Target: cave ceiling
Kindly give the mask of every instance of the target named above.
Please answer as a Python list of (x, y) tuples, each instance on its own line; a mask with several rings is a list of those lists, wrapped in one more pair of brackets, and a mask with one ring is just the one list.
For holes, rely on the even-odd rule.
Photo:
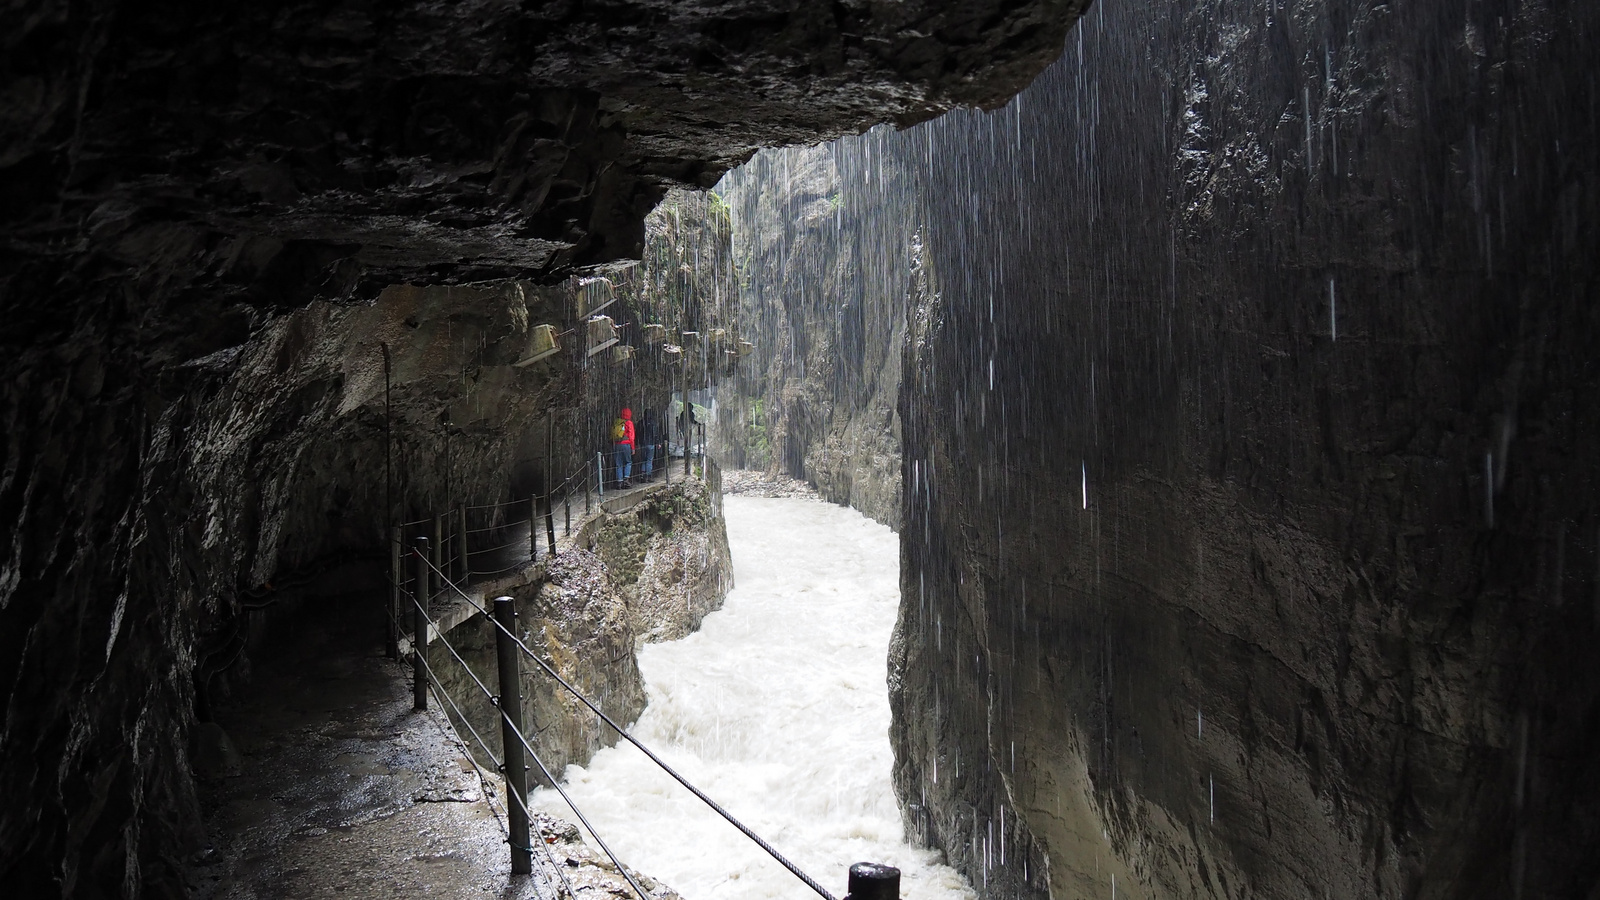
[(5, 101), (0, 106), (0, 178), (8, 275), (0, 285), (16, 338), (66, 328), (54, 289), (64, 280), (97, 282), (131, 273), (165, 292), (195, 290), (235, 297), (255, 308), (292, 308), (316, 298), (369, 297), (388, 283), (472, 281), (514, 276), (548, 281), (638, 254), (644, 216), (670, 186), (707, 187), (761, 146), (815, 142), (883, 122), (911, 124), (955, 106), (1003, 103), (1055, 57), (1084, 0), (961, 3), (633, 2), (597, 4), (484, 1), (462, 3), (31, 3), (4, 13)]

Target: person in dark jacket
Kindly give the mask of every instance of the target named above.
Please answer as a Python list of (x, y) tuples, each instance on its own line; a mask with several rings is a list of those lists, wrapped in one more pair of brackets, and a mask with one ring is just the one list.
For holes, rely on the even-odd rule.
[(648, 481), (652, 475), (656, 448), (661, 440), (654, 409), (647, 409), (644, 413), (639, 430), (639, 443), (635, 456), (640, 458), (639, 469), (642, 478)]
[(619, 487), (628, 487), (632, 473), (632, 462), (635, 444), (635, 430), (630, 408), (622, 408), (618, 422), (622, 425), (620, 435), (614, 426), (613, 432), (614, 446), (614, 459), (617, 472), (617, 483)]

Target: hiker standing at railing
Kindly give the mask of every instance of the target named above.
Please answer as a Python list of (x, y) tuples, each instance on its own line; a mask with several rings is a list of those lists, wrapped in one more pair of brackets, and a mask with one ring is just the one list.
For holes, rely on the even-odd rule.
[(639, 431), (639, 451), (642, 455), (639, 470), (641, 477), (647, 482), (653, 474), (653, 464), (657, 446), (660, 441), (660, 430), (658, 426), (654, 409), (648, 409), (644, 412)]
[(613, 423), (611, 436), (613, 440), (614, 460), (617, 473), (617, 483), (619, 488), (629, 486), (632, 470), (632, 462), (635, 444), (635, 433), (631, 408), (623, 408), (618, 419)]

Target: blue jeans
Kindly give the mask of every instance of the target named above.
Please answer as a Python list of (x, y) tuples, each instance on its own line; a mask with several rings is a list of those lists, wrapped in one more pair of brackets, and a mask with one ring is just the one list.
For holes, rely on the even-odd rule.
[(655, 445), (648, 445), (643, 448), (643, 460), (640, 467), (642, 476), (647, 479), (650, 478), (653, 472), (653, 461)]
[(614, 447), (614, 458), (617, 474), (617, 482), (621, 483), (629, 478), (632, 472), (632, 448), (627, 443), (616, 443)]

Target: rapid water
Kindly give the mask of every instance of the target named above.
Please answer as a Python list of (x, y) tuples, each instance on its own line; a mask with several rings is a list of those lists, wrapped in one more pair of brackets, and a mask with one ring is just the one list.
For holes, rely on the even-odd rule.
[[(971, 888), (933, 853), (906, 844), (892, 785), (885, 658), (898, 604), (899, 541), (892, 531), (847, 508), (814, 500), (727, 497), (724, 506), (737, 583), (721, 610), (708, 616), (698, 632), (679, 641), (648, 646), (639, 655), (649, 703), (632, 733), (835, 895), (844, 896), (849, 864), (865, 860), (896, 865), (903, 871), (902, 896), (911, 900), (971, 900)], [(588, 767), (570, 766), (564, 776), (570, 794), (623, 863), (663, 880), (689, 900), (725, 898), (813, 898), (817, 895), (631, 747), (623, 745), (598, 752)], [(554, 790), (539, 790), (534, 797), (536, 807), (571, 820), (572, 816)]]

